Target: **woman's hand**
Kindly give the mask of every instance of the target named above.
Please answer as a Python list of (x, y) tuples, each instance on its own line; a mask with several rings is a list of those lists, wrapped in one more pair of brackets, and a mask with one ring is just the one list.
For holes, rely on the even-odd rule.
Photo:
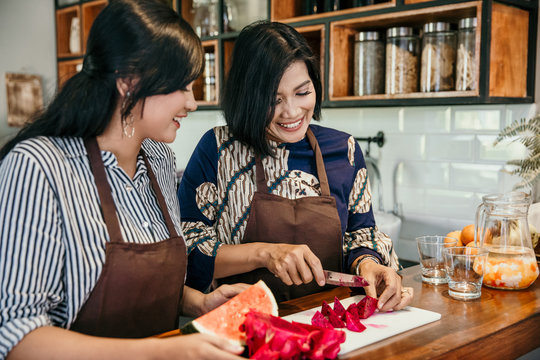
[(364, 288), (367, 295), (378, 299), (378, 309), (383, 312), (391, 310), (399, 310), (410, 304), (413, 298), (413, 288), (406, 288), (402, 287), (401, 278), (392, 268), (378, 264), (371, 260), (363, 260), (359, 267), (361, 276), (368, 281), (370, 285)]
[(219, 286), (217, 289), (205, 295), (204, 300), (202, 307), (203, 314), (210, 311), (224, 303), (241, 292), (247, 289), (251, 285), (240, 283), (229, 285), (226, 284)]
[(244, 348), (227, 340), (205, 334), (195, 334), (191, 335), (177, 336), (163, 339), (158, 339), (154, 344), (156, 350), (156, 354), (161, 354), (157, 358), (170, 359), (223, 360), (238, 360), (242, 359), (239, 355), (243, 352)]
[(309, 283), (314, 280), (321, 286), (325, 286), (325, 279), (321, 263), (315, 254), (311, 251), (307, 245), (275, 244), (264, 243), (262, 252), (265, 259), (264, 266), (270, 270), (275, 276), (280, 278), (285, 284), (290, 285), (294, 284), (299, 285)]

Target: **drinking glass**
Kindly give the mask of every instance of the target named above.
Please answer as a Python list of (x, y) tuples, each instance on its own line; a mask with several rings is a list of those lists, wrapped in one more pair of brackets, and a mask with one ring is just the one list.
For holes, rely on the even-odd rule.
[(416, 238), (418, 248), (421, 267), (422, 281), (431, 284), (438, 285), (447, 283), (447, 277), (443, 254), (443, 249), (449, 247), (453, 247), (457, 245), (457, 239), (449, 237), (437, 235), (429, 235)]
[(481, 296), (481, 288), (486, 265), (486, 261), (489, 249), (472, 246), (466, 246), (464, 247), (457, 247), (445, 248), (443, 251), (448, 279), (449, 295), (453, 298), (460, 300), (467, 300), (476, 299)]

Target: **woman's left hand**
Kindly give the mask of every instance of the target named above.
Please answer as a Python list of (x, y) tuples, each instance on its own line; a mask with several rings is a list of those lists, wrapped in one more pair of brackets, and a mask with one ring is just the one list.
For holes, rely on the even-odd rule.
[(365, 260), (360, 265), (360, 274), (368, 281), (370, 285), (364, 288), (367, 295), (378, 299), (378, 307), (379, 311), (384, 312), (392, 310), (399, 310), (410, 304), (413, 298), (413, 288), (402, 286), (401, 277), (392, 268), (382, 265), (370, 260)]
[(205, 294), (204, 301), (202, 308), (203, 312), (204, 313), (208, 312), (219, 306), (238, 294), (239, 293), (247, 289), (250, 285), (242, 283), (239, 283), (230, 285), (225, 284), (220, 286), (215, 290), (207, 294)]

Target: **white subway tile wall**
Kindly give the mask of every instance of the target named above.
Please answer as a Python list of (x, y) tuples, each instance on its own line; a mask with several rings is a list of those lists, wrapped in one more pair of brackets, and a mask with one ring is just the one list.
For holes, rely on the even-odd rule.
[[(374, 137), (379, 130), (385, 133), (386, 142), (381, 149), (373, 142), (370, 147), (370, 156), (376, 159), (382, 178), (384, 209), (391, 210), (397, 204), (404, 223), (397, 248), (398, 255), (406, 260), (418, 261), (414, 240), (418, 236), (438, 233), (443, 234), (474, 222), (476, 207), (480, 204), (482, 196), (488, 193), (510, 191), (520, 178), (507, 173), (513, 169), (505, 163), (509, 160), (523, 157), (526, 150), (521, 143), (508, 141), (493, 147), (493, 142), (501, 129), (516, 119), (532, 117), (536, 112), (536, 104), (517, 104), (513, 105), (492, 105), (368, 108), (323, 109), (321, 125), (345, 131), (356, 137)], [(220, 111), (196, 111), (183, 121), (176, 140), (172, 145), (177, 157), (177, 165), (180, 170), (185, 167), (193, 150), (203, 133), (212, 127), (225, 123)], [(367, 143), (361, 142), (360, 147), (367, 153)]]

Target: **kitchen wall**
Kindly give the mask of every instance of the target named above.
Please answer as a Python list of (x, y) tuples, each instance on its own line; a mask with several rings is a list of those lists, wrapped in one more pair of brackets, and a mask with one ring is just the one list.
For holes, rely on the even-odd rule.
[(0, 0), (0, 146), (19, 129), (7, 125), (7, 107), (5, 77), (5, 72), (11, 72), (41, 75), (44, 102), (48, 102), (54, 94), (56, 86), (56, 57), (54, 7), (54, 0)]
[[(450, 106), (325, 109), (321, 125), (337, 128), (358, 137), (375, 136), (379, 130), (385, 131), (386, 143), (381, 149), (372, 143), (371, 156), (377, 160), (381, 173), (385, 211), (392, 211), (395, 204), (399, 204), (399, 213), (403, 220), (401, 235), (395, 241), (400, 257), (411, 260), (418, 260), (413, 240), (415, 236), (431, 233), (440, 233), (459, 228), (466, 224), (474, 222), (474, 211), (484, 193), (509, 191), (518, 179), (501, 172), (506, 168), (505, 161), (523, 156), (524, 150), (519, 144), (493, 147), (492, 142), (498, 132), (512, 120), (533, 115), (536, 110), (536, 104), (514, 105)], [(56, 80), (54, 9), (53, 0), (0, 0), (0, 144), (17, 130), (6, 125), (7, 117), (4, 72), (23, 72), (39, 74), (43, 79), (44, 95), (46, 102), (53, 95)], [(183, 120), (177, 139), (172, 145), (177, 157), (177, 165), (180, 170), (185, 167), (198, 140), (204, 132), (216, 125), (224, 124), (220, 112), (199, 110)], [(362, 147), (365, 153), (368, 145), (361, 142)], [(392, 195), (396, 189), (396, 202)]]

